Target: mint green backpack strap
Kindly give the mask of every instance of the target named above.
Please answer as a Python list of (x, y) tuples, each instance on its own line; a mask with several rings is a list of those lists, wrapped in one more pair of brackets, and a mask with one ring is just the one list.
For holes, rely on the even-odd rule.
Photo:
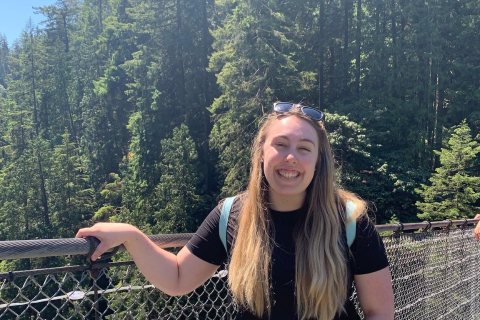
[[(356, 235), (356, 219), (355, 219), (351, 221), (346, 225), (346, 229), (347, 243), (349, 247), (350, 247), (355, 239)], [(347, 222), (348, 220), (351, 216), (355, 208), (355, 204), (351, 201), (347, 201), (346, 208), (346, 218)]]
[(227, 226), (231, 208), (233, 203), (235, 199), (235, 197), (230, 197), (224, 200), (221, 212), (219, 224), (219, 233), (220, 239), (228, 255), (227, 244), (227, 238), (226, 240), (227, 232)]

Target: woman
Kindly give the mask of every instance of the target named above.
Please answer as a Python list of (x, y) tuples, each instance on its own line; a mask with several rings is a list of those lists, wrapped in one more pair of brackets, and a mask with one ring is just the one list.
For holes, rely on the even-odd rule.
[[(358, 319), (354, 306), (348, 299), (351, 293), (352, 277), (355, 282), (359, 300), (367, 320), (393, 319), (394, 308), (390, 274), (383, 245), (375, 229), (364, 214), (366, 205), (352, 194), (334, 186), (334, 162), (323, 122), (323, 113), (315, 109), (288, 103), (275, 103), (273, 112), (267, 116), (259, 131), (252, 150), (252, 167), (248, 190), (237, 198), (231, 210), (227, 228), (228, 254), (221, 243), (218, 230), (221, 205), (213, 210), (187, 245), (176, 255), (158, 248), (142, 233), (131, 225), (102, 223), (78, 232), (77, 237), (95, 236), (102, 241), (92, 256), (93, 261), (109, 248), (123, 243), (139, 268), (149, 281), (165, 293), (172, 295), (186, 294), (205, 282), (221, 264), (229, 259), (229, 284), (240, 309), (237, 319)], [(347, 200), (355, 203), (356, 237), (349, 249), (347, 244), (345, 229)]]

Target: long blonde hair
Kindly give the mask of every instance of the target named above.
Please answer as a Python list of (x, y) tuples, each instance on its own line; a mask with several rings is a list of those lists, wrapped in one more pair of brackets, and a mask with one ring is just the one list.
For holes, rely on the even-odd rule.
[(273, 224), (269, 216), (268, 199), (268, 185), (263, 172), (261, 160), (262, 150), (271, 124), (284, 116), (296, 116), (308, 122), (316, 130), (319, 140), (318, 158), (314, 177), (307, 190), (306, 200), (309, 205), (304, 220), (296, 228), (295, 234), (296, 256), (296, 300), (299, 319), (310, 319), (329, 320), (344, 310), (343, 306), (347, 298), (348, 271), (347, 267), (348, 251), (342, 231), (342, 226), (346, 223), (345, 208), (347, 200), (353, 201), (356, 207), (351, 219), (356, 219), (365, 213), (366, 204), (353, 194), (335, 187), (334, 159), (323, 123), (314, 121), (304, 115), (297, 109), (293, 109), (287, 114), (269, 114), (261, 126), (252, 148), (252, 164), (249, 185), (246, 193), (241, 198), (243, 205), (240, 215), (237, 237), (234, 241), (229, 270), (229, 282), (233, 295), (240, 306), (246, 308), (259, 317), (270, 314), (272, 302), (270, 292), (271, 257), (275, 243), (272, 237)]

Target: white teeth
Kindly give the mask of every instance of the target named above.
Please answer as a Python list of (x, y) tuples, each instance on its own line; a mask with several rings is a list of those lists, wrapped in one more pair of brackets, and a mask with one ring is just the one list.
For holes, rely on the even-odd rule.
[(279, 170), (278, 172), (281, 176), (286, 178), (289, 179), (295, 178), (300, 174), (297, 172), (287, 172)]

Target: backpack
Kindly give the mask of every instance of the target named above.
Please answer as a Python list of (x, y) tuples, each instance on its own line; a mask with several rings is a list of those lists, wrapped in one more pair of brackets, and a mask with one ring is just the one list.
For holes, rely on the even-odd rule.
[[(224, 200), (221, 212), (219, 224), (219, 235), (222, 243), (228, 254), (226, 237), (227, 235), (227, 226), (231, 208), (236, 197), (230, 197)], [(356, 233), (356, 220), (351, 220), (346, 226), (346, 231), (347, 243), (349, 248), (355, 239)], [(346, 205), (346, 219), (348, 220), (352, 214), (355, 208), (355, 204), (349, 200)]]

